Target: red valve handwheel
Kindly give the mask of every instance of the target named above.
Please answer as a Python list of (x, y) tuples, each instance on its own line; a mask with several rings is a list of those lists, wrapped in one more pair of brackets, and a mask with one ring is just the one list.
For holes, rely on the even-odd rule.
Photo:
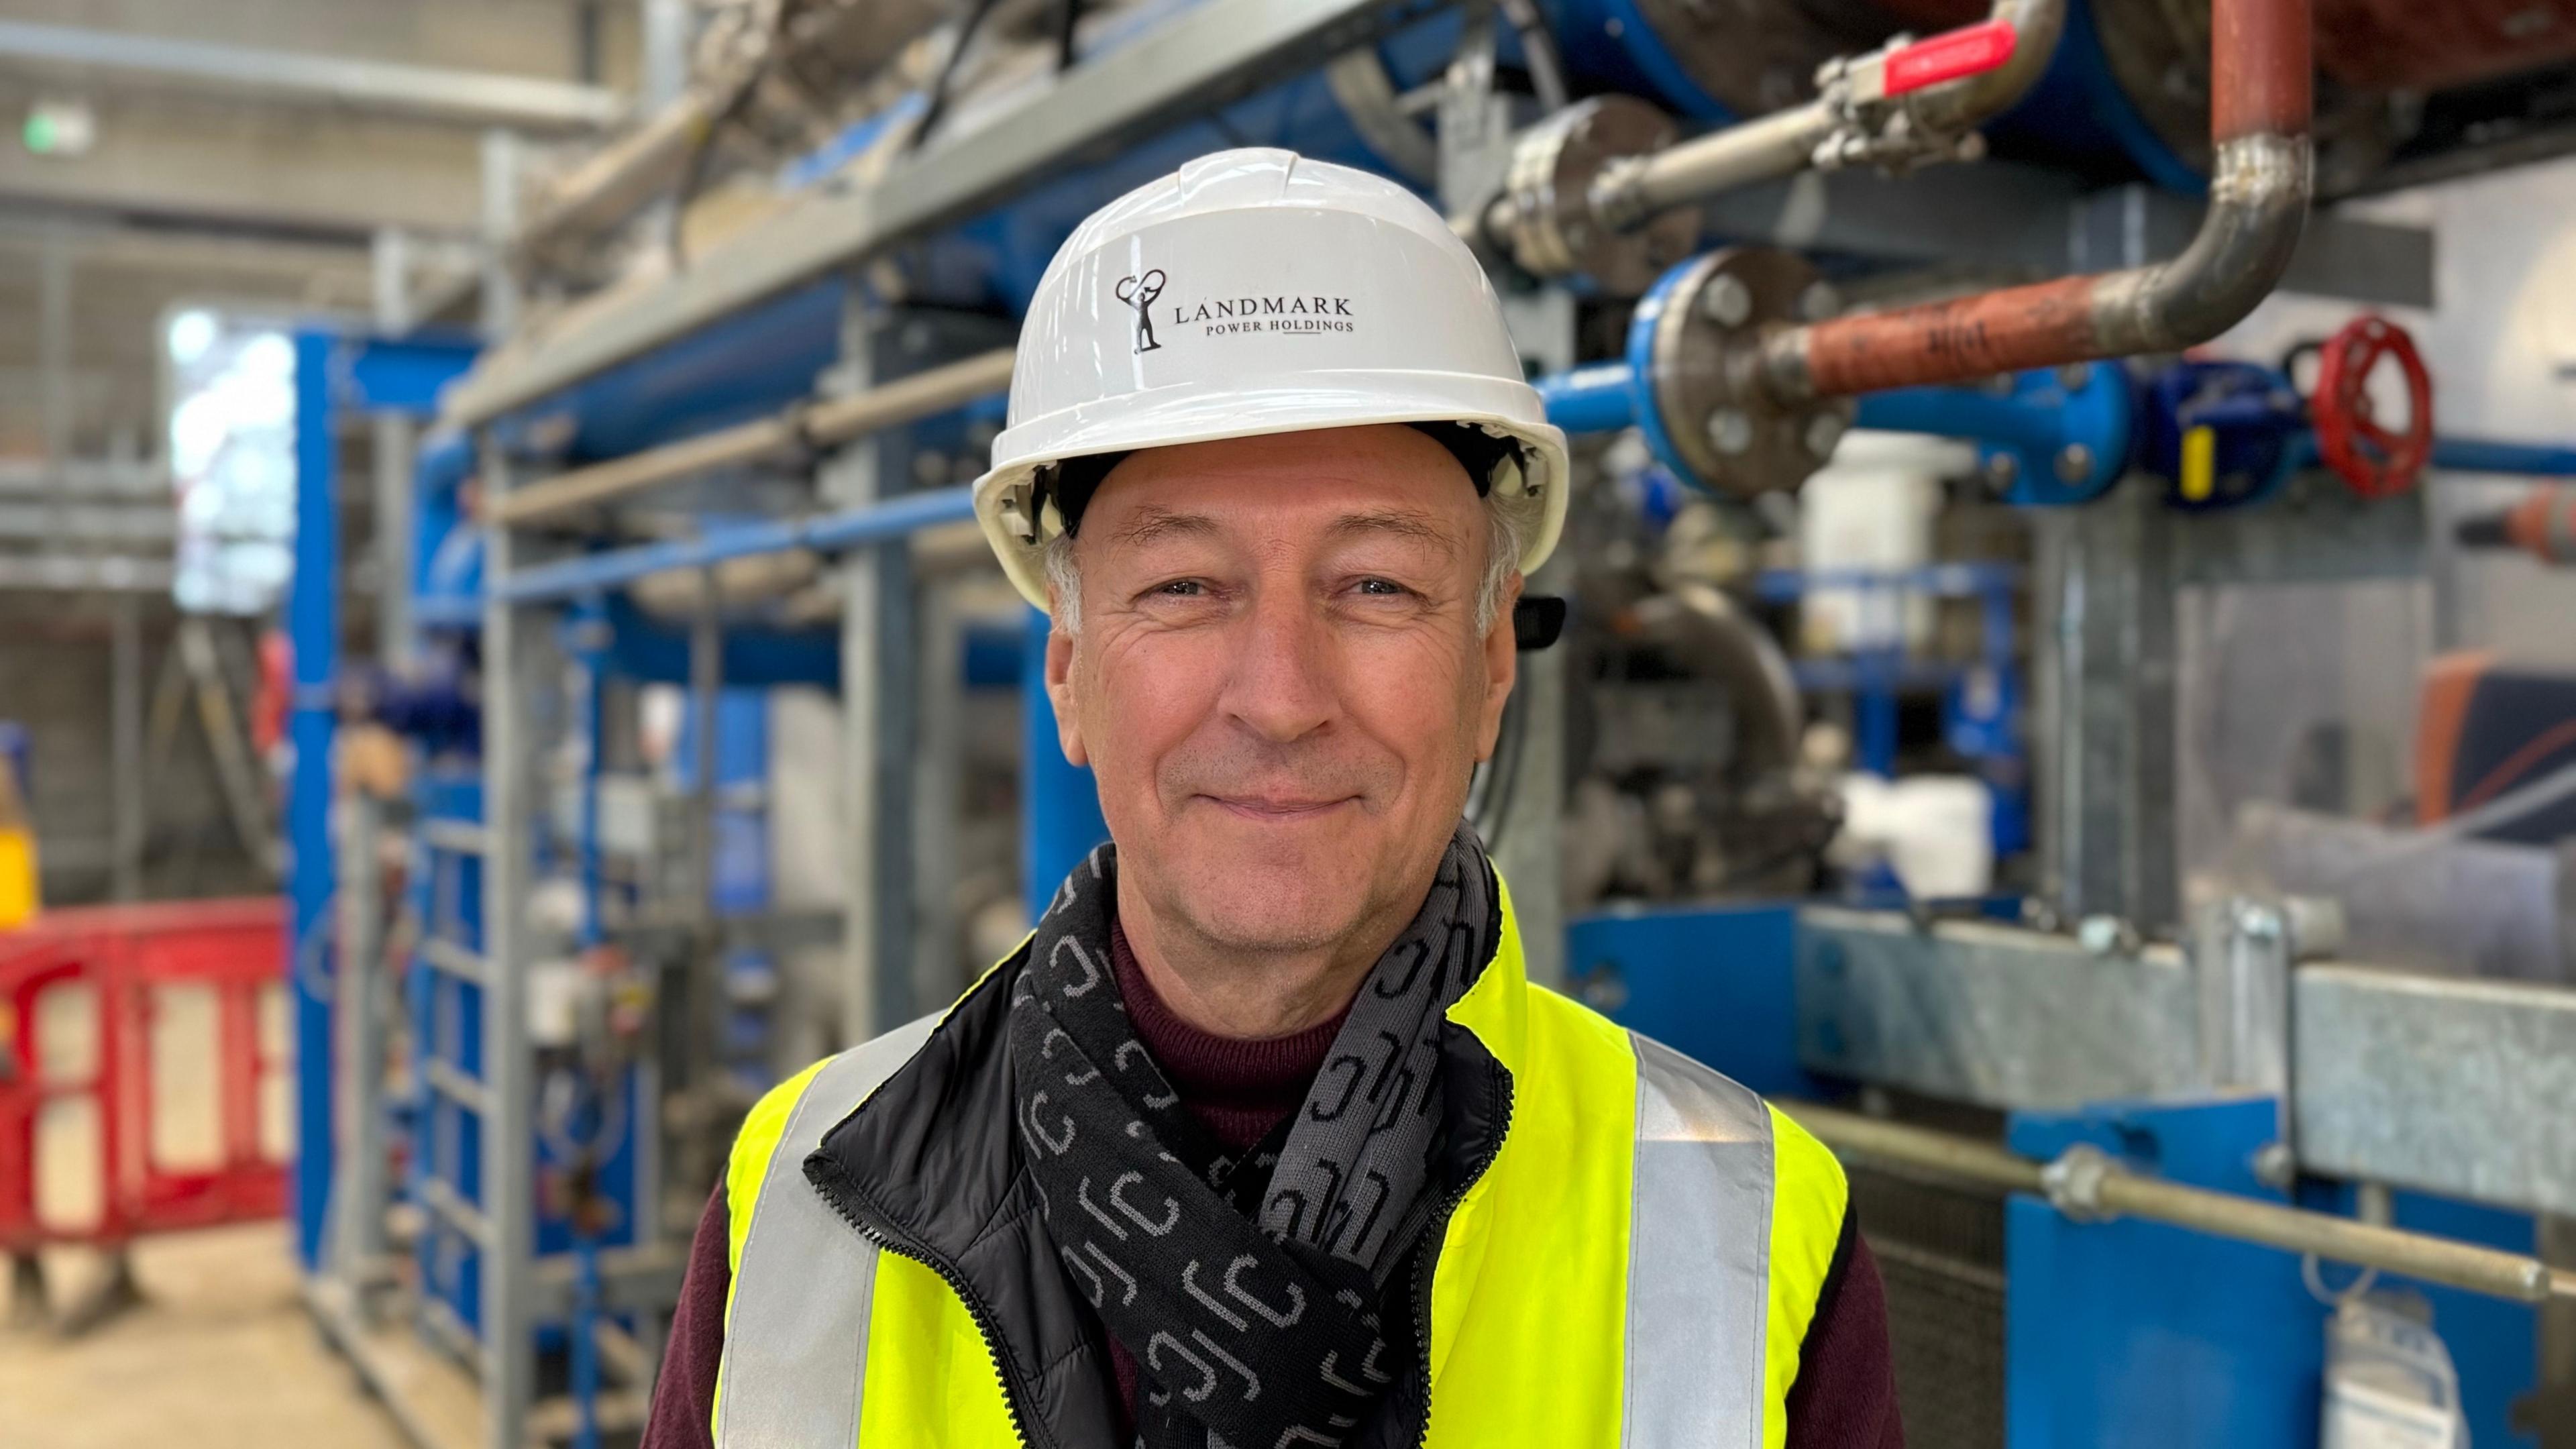
[[(2323, 345), (2310, 410), (2322, 459), (2361, 497), (2387, 497), (2413, 487), (2429, 458), (2433, 437), (2432, 385), (2429, 373), (2408, 332), (2383, 317), (2365, 313), (2344, 326)], [(2400, 435), (2377, 422), (2368, 383), (2382, 359), (2395, 361), (2407, 387), (2407, 425)]]

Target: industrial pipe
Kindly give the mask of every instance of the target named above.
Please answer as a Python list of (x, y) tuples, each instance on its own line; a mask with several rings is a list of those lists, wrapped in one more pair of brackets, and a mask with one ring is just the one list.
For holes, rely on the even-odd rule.
[[(2111, 487), (2129, 463), (2133, 420), (2129, 384), (2115, 363), (2036, 370), (1976, 387), (1922, 387), (1874, 393), (1860, 399), (1850, 421), (1856, 427), (1950, 437), (1979, 444), (1984, 474), (2005, 502), (2051, 507), (2086, 502)], [(1650, 346), (1632, 349), (1631, 360), (1598, 362), (1534, 379), (1550, 422), (1571, 434), (1602, 433), (1639, 425), (1658, 460), (1694, 486), (1723, 490), (1728, 480), (1705, 474), (1684, 442), (1683, 421), (1667, 415), (1664, 391), (1653, 384), (1652, 370), (1661, 352)], [(1840, 437), (1837, 425), (1818, 433), (1829, 444)]]
[(1854, 132), (1854, 109), (1902, 98), (1903, 135), (1890, 134), (1882, 144), (1917, 147), (1964, 136), (2018, 102), (2046, 70), (2064, 28), (2065, 0), (1995, 0), (1986, 23), (1827, 67), (1825, 93), (1815, 100), (1670, 146), (1654, 154), (1624, 159), (1605, 168), (1592, 189), (1593, 211), (1609, 226), (1625, 230), (1670, 207), (1704, 201), (1734, 189), (1825, 165), (1876, 161), (1869, 136), (1851, 134), (1849, 156), (1819, 155), (1843, 133)]
[(1849, 316), (1776, 331), (1762, 343), (1763, 388), (1779, 406), (1906, 386), (1969, 380), (2002, 372), (2187, 347), (2209, 339), (2244, 317), (2277, 283), (2295, 250), (2312, 187), (2310, 19), (2307, 0), (2213, 0), (2211, 133), (2219, 161), (2201, 228), (2182, 255), (2166, 263), (2114, 273), (2065, 279), (1880, 313)]
[(2576, 1275), (2530, 1257), (2231, 1194), (2185, 1186), (2127, 1171), (2099, 1149), (2086, 1143), (2043, 1165), (1983, 1141), (1800, 1102), (1782, 1103), (1782, 1110), (1838, 1153), (2045, 1198), (2075, 1217), (2135, 1217), (2523, 1302), (2576, 1299)]
[(1818, 98), (1811, 102), (1684, 142), (1672, 120), (1647, 101), (1624, 95), (1599, 95), (1558, 110), (1516, 137), (1499, 196), (1452, 219), (1452, 227), (1473, 246), (1506, 255), (1535, 276), (1583, 274), (1614, 295), (1634, 295), (1698, 243), (1699, 222), (1680, 207), (1746, 184), (1815, 167), (1874, 164), (1895, 169), (1974, 153), (1976, 125), (2018, 99), (2044, 70), (2063, 28), (2065, 0), (1994, 0), (1991, 19), (1919, 41), (1900, 36), (1875, 52), (1831, 60), (1817, 72)]
[(526, 263), (561, 241), (588, 237), (618, 225), (665, 191), (677, 180), (688, 157), (708, 134), (721, 105), (712, 91), (695, 87), (645, 119), (639, 127), (599, 150), (537, 197), (532, 213), (510, 239), (513, 258)]
[[(548, 250), (613, 228), (682, 183), (692, 158), (773, 79), (784, 79), (788, 89), (821, 94), (825, 74), (838, 86), (848, 77), (874, 76), (944, 17), (936, 0), (839, 0), (835, 3), (786, 7), (754, 44), (645, 119), (637, 129), (593, 155), (544, 191), (509, 243), (513, 259), (525, 266), (541, 259)], [(823, 74), (801, 77), (797, 70), (811, 61)]]
[(838, 445), (874, 432), (933, 416), (1008, 388), (1014, 360), (1013, 348), (999, 348), (842, 397), (800, 403), (784, 412), (551, 477), (501, 497), (490, 506), (488, 519), (503, 526), (523, 526), (566, 517), (668, 482), (725, 467), (793, 457), (805, 451)]
[(971, 488), (963, 485), (894, 495), (880, 502), (831, 514), (711, 528), (697, 537), (578, 556), (507, 573), (490, 590), (490, 596), (512, 603), (530, 603), (606, 592), (670, 570), (708, 568), (736, 558), (801, 550), (830, 554), (888, 541), (973, 518)]
[(2506, 512), (2465, 517), (2455, 525), (2455, 539), (2462, 547), (2486, 549), (2518, 549), (2545, 564), (2560, 566), (2576, 565), (2576, 487), (2553, 485), (2536, 488)]
[(2434, 469), (2462, 472), (2509, 474), (2551, 477), (2576, 477), (2576, 448), (2481, 439), (2436, 436), (2431, 446), (2429, 462)]

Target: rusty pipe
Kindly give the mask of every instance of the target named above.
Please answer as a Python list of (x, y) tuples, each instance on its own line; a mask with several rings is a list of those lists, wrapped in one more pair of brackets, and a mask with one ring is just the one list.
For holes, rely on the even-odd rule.
[[(1626, 158), (1605, 168), (1592, 189), (1592, 208), (1605, 224), (1626, 230), (1671, 207), (1703, 201), (1741, 187), (1797, 173), (1813, 165), (1817, 151), (1844, 125), (1844, 116), (1829, 99), (1818, 99), (1681, 142), (1650, 155)], [(2015, 38), (2010, 58), (1996, 68), (1927, 88), (1905, 102), (1914, 125), (1932, 133), (1958, 134), (1973, 130), (2019, 101), (2045, 71), (2063, 32), (2066, 0), (1993, 0), (1989, 20), (2011, 26)]]
[(1762, 385), (1781, 404), (1909, 386), (1961, 382), (2010, 371), (2187, 347), (2205, 341), (2240, 320), (2275, 286), (2294, 253), (2312, 188), (2309, 0), (2214, 0), (2212, 126), (2218, 164), (2201, 227), (2185, 251), (2171, 261), (2119, 272), (2066, 279), (1780, 330), (1762, 344)]

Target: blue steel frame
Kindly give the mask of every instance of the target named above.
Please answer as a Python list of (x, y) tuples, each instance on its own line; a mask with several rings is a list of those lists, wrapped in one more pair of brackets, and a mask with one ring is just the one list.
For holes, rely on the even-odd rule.
[(331, 902), (336, 888), (330, 817), (340, 630), (336, 424), (349, 413), (394, 413), (425, 419), (435, 413), (437, 391), (471, 364), (477, 344), (454, 337), (383, 338), (315, 325), (296, 331), (296, 533), (293, 577), (286, 611), (295, 665), (290, 733), (296, 761), (288, 791), (290, 933), (285, 974), (291, 996), (296, 1056), (296, 1164), (289, 1183), (297, 1253), (308, 1272), (318, 1265), (333, 1165), (331, 1004), (292, 963), (329, 946)]

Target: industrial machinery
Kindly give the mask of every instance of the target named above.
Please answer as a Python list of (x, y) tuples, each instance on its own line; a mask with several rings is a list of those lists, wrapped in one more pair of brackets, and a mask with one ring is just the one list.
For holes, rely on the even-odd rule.
[[(2328, 1338), (2387, 1301), (2326, 1288), (2350, 1264), (2421, 1291), (2479, 1442), (2510, 1443), (2509, 1404), (2547, 1401), (2541, 1305), (2568, 1298), (2576, 1116), (2527, 1108), (2576, 1099), (2576, 995), (2553, 983), (2440, 980), (2340, 963), (2332, 912), (2253, 887), (2187, 900), (2174, 846), (2175, 591), (2184, 584), (2422, 570), (2424, 469), (2554, 470), (2565, 454), (2443, 437), (2419, 388), (2401, 429), (2366, 408), (2408, 349), (2384, 322), (2327, 343), (2317, 374), (2191, 355), (2280, 285), (2378, 307), (2431, 301), (2429, 246), (2413, 231), (2309, 205), (2545, 134), (2545, 84), (2576, 19), (2545, 3), (2439, 27), (2374, 0), (2291, 2), (1535, 0), (1445, 9), (1357, 0), (1137, 0), (1089, 5), (705, 4), (678, 98), (594, 155), (494, 150), (481, 352), (456, 353), (408, 482), (409, 632), (368, 688), (335, 661), (326, 527), (299, 540), (297, 936), (334, 938), (334, 993), (298, 999), (305, 1161), (295, 1178), (319, 1318), (420, 1441), (445, 1444), (461, 1402), (486, 1445), (614, 1436), (640, 1415), (685, 1233), (743, 1104), (782, 1071), (936, 1007), (1017, 933), (1103, 828), (1086, 775), (1063, 764), (1035, 671), (1043, 628), (986, 569), (965, 493), (1000, 422), (1017, 316), (1056, 244), (1089, 210), (1194, 154), (1276, 144), (1418, 186), (1488, 260), (1534, 375), (1581, 457), (1569, 548), (1530, 587), (1558, 601), (1470, 804), (1522, 906), (1533, 971), (1795, 1107), (1846, 1158), (1891, 1291), (1902, 1394), (1919, 1444), (2314, 1444)], [(1981, 789), (1998, 887), (1938, 900), (1835, 856), (1851, 775), (1925, 755)], [(1945, 549), (1848, 568), (1789, 558), (1800, 489), (1859, 453), (1855, 428), (1954, 440), (1922, 476)], [(407, 740), (407, 791), (333, 812), (322, 762), (343, 716)], [(413, 406), (344, 383), (417, 341), (308, 338), (308, 406)], [(1864, 593), (1921, 622), (1808, 649), (1803, 624)], [(331, 468), (299, 477), (307, 518), (329, 518)]]

